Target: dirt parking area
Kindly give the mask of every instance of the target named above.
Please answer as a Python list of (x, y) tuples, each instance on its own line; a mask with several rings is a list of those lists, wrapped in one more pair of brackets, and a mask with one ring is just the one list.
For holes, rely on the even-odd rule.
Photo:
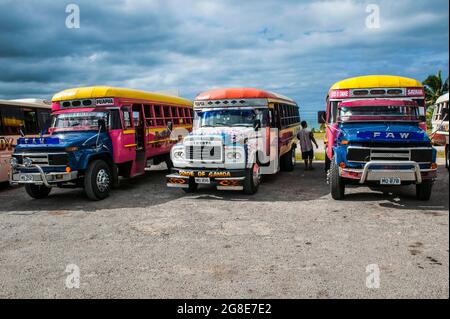
[[(316, 164), (316, 170), (304, 172), (300, 163), (294, 172), (266, 178), (257, 195), (249, 197), (236, 192), (226, 193), (205, 188), (193, 196), (165, 186), (165, 171), (154, 171), (142, 177), (122, 182), (119, 189), (114, 190), (111, 197), (101, 202), (90, 202), (81, 190), (56, 190), (45, 200), (31, 200), (22, 188), (1, 187), (0, 194), (0, 298), (280, 298), (416, 298), (449, 298), (449, 176), (447, 170), (441, 166), (431, 202), (422, 202), (415, 200), (413, 187), (397, 188), (386, 194), (363, 188), (349, 189), (346, 200), (338, 202), (331, 199), (322, 164)], [(74, 275), (74, 265), (79, 271), (79, 288), (66, 286), (68, 276)], [(373, 269), (379, 269), (379, 288), (367, 284), (368, 278), (374, 274)]]

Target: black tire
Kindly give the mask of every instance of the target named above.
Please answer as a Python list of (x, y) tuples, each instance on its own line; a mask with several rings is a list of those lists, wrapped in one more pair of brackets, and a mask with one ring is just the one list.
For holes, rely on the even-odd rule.
[(340, 200), (344, 199), (345, 195), (345, 183), (343, 179), (339, 176), (339, 169), (338, 164), (337, 166), (334, 156), (331, 161), (330, 170), (330, 186), (332, 198), (335, 200)]
[(51, 188), (47, 187), (44, 185), (38, 185), (30, 184), (26, 184), (25, 187), (25, 189), (28, 195), (33, 198), (37, 199), (41, 199), (45, 198), (50, 194), (51, 190)]
[(88, 166), (85, 177), (84, 182), (84, 186), (85, 192), (89, 199), (96, 201), (102, 200), (108, 197), (113, 183), (111, 171), (109, 165), (105, 161), (101, 160), (93, 160)]
[(431, 197), (433, 184), (433, 181), (429, 180), (425, 180), (420, 184), (416, 185), (416, 196), (418, 200), (425, 201), (429, 201)]
[(281, 157), (281, 169), (282, 171), (291, 172), (295, 169), (295, 157), (294, 159), (295, 153), (295, 148), (292, 148), (290, 151)]
[(331, 166), (331, 162), (330, 159), (329, 159), (327, 154), (325, 152), (325, 172), (328, 172), (329, 171)]
[(174, 166), (172, 161), (170, 157), (170, 155), (168, 155), (165, 160), (166, 165), (168, 170), (171, 171)]
[[(258, 191), (261, 180), (261, 176), (259, 170), (259, 166), (255, 163), (252, 168), (246, 170), (246, 174), (244, 182), (243, 190), (244, 194), (248, 195), (252, 195), (256, 193)], [(255, 176), (256, 173), (255, 170), (258, 169), (258, 177)]]
[(188, 188), (183, 188), (183, 191), (186, 193), (194, 193), (198, 191), (198, 184), (192, 179), (189, 180), (189, 184)]

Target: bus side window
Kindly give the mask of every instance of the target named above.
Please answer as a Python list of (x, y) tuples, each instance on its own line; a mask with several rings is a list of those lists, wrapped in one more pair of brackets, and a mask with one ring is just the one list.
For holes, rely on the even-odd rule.
[(171, 107), (172, 116), (172, 120), (174, 125), (178, 125), (180, 124), (178, 111), (178, 107)]
[(164, 126), (164, 120), (161, 109), (161, 105), (154, 105), (154, 110), (156, 121), (156, 126)]
[(188, 108), (186, 108), (185, 111), (186, 119), (186, 123), (188, 124), (192, 124), (192, 109)]
[(122, 125), (120, 119), (119, 111), (117, 110), (113, 110), (110, 112), (109, 125), (110, 129), (113, 130), (122, 129)]
[(1, 109), (1, 115), (3, 131), (3, 135), (16, 135), (20, 134), (21, 127), (24, 123), (23, 113), (20, 108), (13, 106), (7, 106)]
[(132, 126), (131, 115), (131, 111), (127, 109), (124, 109), (122, 110), (123, 114), (123, 127), (124, 129), (128, 129), (134, 127)]
[(38, 125), (37, 114), (35, 109), (26, 108), (22, 108), (23, 115), (24, 121), (24, 125), (25, 133), (28, 134), (38, 134), (39, 132)]
[(51, 126), (51, 112), (50, 110), (42, 109), (37, 109), (37, 113), (38, 123), (39, 129), (45, 133), (47, 133), (48, 130)]
[(147, 127), (152, 127), (154, 126), (153, 113), (152, 106), (147, 104), (144, 104), (144, 111), (145, 123)]
[(180, 124), (182, 125), (186, 123), (185, 114), (185, 109), (184, 107), (180, 107), (178, 111), (179, 113), (180, 120)]
[(172, 121), (171, 111), (169, 106), (164, 105), (162, 106), (163, 110), (163, 113), (165, 121), (165, 124), (163, 125), (167, 125), (167, 123)]

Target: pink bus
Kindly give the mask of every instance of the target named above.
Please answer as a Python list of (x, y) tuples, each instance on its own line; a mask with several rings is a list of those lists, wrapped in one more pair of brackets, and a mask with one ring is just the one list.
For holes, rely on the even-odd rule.
[(49, 130), (50, 135), (39, 139), (19, 139), (11, 164), (13, 169), (11, 179), (12, 183), (25, 184), (26, 191), (32, 198), (45, 198), (53, 187), (83, 187), (88, 197), (93, 200), (100, 200), (107, 197), (112, 186), (118, 183), (118, 176), (131, 177), (142, 175), (149, 166), (164, 162), (171, 168), (170, 150), (178, 140), (170, 137), (174, 130), (188, 132), (192, 129), (192, 102), (186, 99), (157, 93), (110, 87), (87, 87), (66, 90), (56, 94), (52, 101), (52, 124)]

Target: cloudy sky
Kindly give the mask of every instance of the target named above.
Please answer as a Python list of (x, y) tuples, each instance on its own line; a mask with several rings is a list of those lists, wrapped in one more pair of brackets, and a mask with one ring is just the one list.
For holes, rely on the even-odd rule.
[[(447, 75), (449, 66), (449, 0), (400, 0), (338, 1), (222, 0), (218, 1), (156, 0), (143, 1), (133, 0), (74, 1), (36, 0), (0, 0), (0, 99), (31, 97), (50, 98), (54, 92), (70, 87), (94, 85), (108, 85), (158, 91), (179, 90), (180, 95), (191, 98), (202, 91), (216, 87), (256, 87), (274, 91), (295, 98), (307, 111), (323, 108), (326, 92), (334, 82), (347, 77), (370, 74), (394, 74), (412, 77), (421, 80), (440, 69)], [(66, 6), (71, 3), (78, 4), (80, 11), (80, 28), (66, 28)], [(380, 28), (367, 27), (366, 21), (371, 13), (365, 12), (369, 3), (378, 5), (380, 12)]]

